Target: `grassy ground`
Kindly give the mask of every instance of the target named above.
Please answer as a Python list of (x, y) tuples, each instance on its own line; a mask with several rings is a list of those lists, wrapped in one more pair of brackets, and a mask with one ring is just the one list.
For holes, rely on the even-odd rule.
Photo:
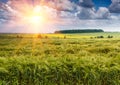
[[(40, 35), (34, 34), (0, 34), (0, 85), (53, 85), (120, 85), (120, 38), (120, 33), (90, 33), (86, 34), (81, 34), (44, 34)], [(101, 39), (93, 38), (97, 36), (102, 36), (106, 37)], [(108, 34), (113, 36), (113, 38), (107, 38)]]

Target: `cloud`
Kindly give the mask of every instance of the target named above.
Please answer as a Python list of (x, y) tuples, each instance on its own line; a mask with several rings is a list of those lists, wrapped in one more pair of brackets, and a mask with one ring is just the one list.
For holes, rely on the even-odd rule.
[(95, 13), (93, 9), (91, 8), (86, 8), (82, 7), (80, 11), (78, 11), (77, 16), (79, 19), (91, 19), (95, 18)]
[[(107, 8), (99, 8), (99, 9), (97, 12), (94, 8), (94, 2), (93, 4), (92, 0), (80, 0), (79, 3), (81, 4), (74, 4), (76, 3), (69, 1), (71, 0), (49, 0), (49, 2), (48, 0), (46, 4), (46, 1), (40, 3), (42, 4), (42, 9), (44, 9), (48, 11), (49, 9), (49, 13), (47, 14), (53, 15), (50, 17), (54, 16), (58, 16), (60, 18), (73, 18), (78, 17), (80, 19), (97, 19), (95, 18), (101, 19), (105, 19), (103, 18), (107, 19), (109, 16), (109, 10), (108, 12)], [(22, 13), (26, 12), (24, 8), (20, 6), (20, 3), (22, 3), (21, 1), (14, 1), (16, 2), (9, 1), (8, 4), (8, 5), (12, 7), (8, 7), (10, 11), (11, 10), (14, 13), (16, 13), (16, 11), (17, 10), (17, 12), (22, 11), (20, 12), (24, 12)], [(30, 8), (27, 10), (31, 10), (31, 9), (30, 5), (28, 8)], [(19, 6), (18, 4), (14, 4), (12, 3), (17, 3), (19, 2)], [(19, 13), (17, 13), (17, 15), (21, 14)], [(21, 5), (25, 6), (23, 4)], [(17, 9), (13, 9), (16, 8), (17, 8)], [(37, 5), (39, 5), (38, 3)]]
[(94, 4), (92, 0), (80, 0), (80, 4), (78, 8), (77, 6), (77, 11), (78, 9), (77, 13), (74, 14), (80, 19), (85, 19), (83, 20), (87, 19), (85, 20), (90, 19), (106, 19), (110, 18), (110, 13), (108, 9), (109, 8), (103, 7), (99, 7), (99, 8), (97, 11), (94, 7)]
[(56, 2), (57, 6), (57, 8), (61, 10), (74, 10), (75, 5), (73, 4), (75, 3), (73, 3), (68, 0), (57, 0), (57, 4)]
[(120, 27), (119, 20), (112, 19), (110, 20), (106, 19), (108, 20), (103, 19), (99, 19), (89, 20), (83, 20), (77, 19), (75, 20), (71, 20), (68, 24), (68, 21), (68, 20), (63, 21), (66, 22), (67, 22), (67, 24), (62, 25), (58, 25), (58, 28), (62, 30), (67, 29), (103, 29), (105, 31), (120, 31)]
[[(112, 14), (110, 13), (108, 8), (104, 7), (99, 7), (99, 8), (97, 11), (94, 7), (94, 5), (92, 1), (93, 0), (80, 0), (79, 3), (75, 4), (76, 3), (69, 1), (71, 0), (47, 0), (47, 3), (43, 2), (40, 4), (36, 4), (41, 7), (42, 11), (45, 15), (46, 13), (50, 20), (50, 22), (45, 24), (43, 25), (45, 26), (31, 27), (33, 26), (29, 23), (24, 22), (25, 16), (22, 15), (27, 12), (26, 9), (29, 11), (31, 10), (31, 12), (33, 7), (32, 7), (27, 4), (27, 6), (23, 4), (11, 4), (11, 2), (9, 2), (6, 4), (4, 4), (4, 8), (0, 9), (0, 28), (4, 28), (5, 29), (0, 29), (0, 31), (5, 32), (5, 31), (10, 32), (45, 32), (53, 32), (56, 28), (61, 29), (74, 29), (91, 28), (109, 29), (108, 30), (113, 28), (110, 27), (120, 26), (118, 22), (119, 22), (120, 18), (120, 16), (117, 14)], [(41, 29), (35, 29), (37, 28), (47, 28), (43, 30)], [(17, 17), (18, 18), (16, 19), (20, 21), (15, 21), (17, 20), (13, 17)], [(113, 0), (113, 3), (117, 3), (115, 2), (117, 1)], [(54, 20), (53, 24), (52, 21), (52, 20)], [(23, 18), (23, 22), (22, 20)], [(109, 27), (108, 25), (109, 23)], [(6, 24), (3, 24), (4, 23)]]
[(103, 7), (99, 7), (99, 8), (96, 14), (96, 18), (101, 19), (109, 19), (110, 17), (110, 13), (108, 9), (109, 8)]
[(120, 14), (118, 13), (111, 13), (111, 16), (110, 16), (112, 20), (120, 20)]
[[(24, 12), (26, 15), (26, 11), (25, 13), (24, 10), (28, 11), (29, 9), (29, 13), (31, 9), (31, 11), (34, 10), (28, 7), (28, 9), (24, 8), (26, 7), (21, 7), (25, 9), (20, 9), (20, 6), (19, 8), (20, 4), (19, 3), (19, 6), (18, 6), (15, 4), (18, 8), (19, 7), (18, 9), (14, 7), (14, 4), (12, 4), (10, 2), (6, 4), (2, 3), (2, 5), (0, 5), (0, 32), (8, 32), (19, 33), (23, 33), (23, 32), (27, 33), (31, 33), (35, 32), (33, 33), (42, 32), (42, 33), (49, 32), (53, 32), (55, 27), (54, 26), (53, 24), (57, 22), (53, 21), (57, 19), (55, 19), (57, 16), (57, 10), (53, 8), (43, 5), (41, 6), (40, 4), (41, 11), (40, 9), (40, 13), (42, 11), (44, 13), (44, 17), (46, 15), (48, 16), (45, 18), (50, 19), (47, 21), (50, 21), (45, 23), (47, 24), (41, 25), (42, 24), (35, 26), (33, 26), (29, 21), (29, 19), (27, 19), (27, 15), (24, 16)], [(45, 29), (40, 29), (40, 28), (44, 28)]]
[(7, 20), (11, 18), (9, 16), (11, 15), (10, 12), (5, 4), (1, 3), (0, 4), (0, 20), (1, 22)]
[(74, 9), (76, 5), (75, 3), (70, 1), (71, 0), (48, 0), (44, 1), (44, 3), (42, 2), (43, 5), (47, 5), (48, 6), (56, 9), (60, 11), (69, 11), (74, 10)]
[(112, 0), (112, 3), (109, 8), (110, 12), (115, 13), (120, 13), (120, 0)]
[(109, 10), (105, 7), (100, 7), (97, 11), (93, 8), (86, 8), (82, 7), (80, 11), (76, 12), (78, 13), (76, 14), (79, 19), (109, 19), (110, 18), (110, 14)]
[(93, 4), (92, 0), (80, 0), (80, 6), (84, 7), (91, 8), (94, 6), (94, 2)]
[(59, 17), (64, 18), (69, 18), (74, 17), (74, 14), (73, 14), (69, 12), (61, 11), (59, 15)]
[(53, 19), (57, 17), (57, 12), (59, 12), (55, 9), (51, 8), (47, 6), (38, 6), (41, 8), (40, 12), (44, 12), (42, 13), (46, 14), (46, 16), (50, 17), (48, 18), (53, 18)]

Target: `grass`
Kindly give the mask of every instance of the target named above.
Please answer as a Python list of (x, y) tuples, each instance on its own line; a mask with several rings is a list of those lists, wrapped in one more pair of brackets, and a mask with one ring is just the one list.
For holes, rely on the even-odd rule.
[[(120, 85), (120, 43), (119, 34), (117, 37), (116, 33), (107, 33), (109, 34), (97, 33), (93, 34), (88, 34), (42, 34), (42, 40), (41, 38), (37, 38), (37, 34), (0, 34), (0, 85)], [(94, 38), (92, 39), (89, 37), (94, 36), (98, 36), (101, 35), (106, 36), (105, 38), (101, 39)], [(110, 39), (107, 38), (108, 34), (114, 36), (114, 38)], [(22, 38), (18, 38), (16, 37), (17, 35), (22, 36)], [(48, 35), (48, 38), (43, 38)], [(63, 39), (65, 35), (67, 38)]]

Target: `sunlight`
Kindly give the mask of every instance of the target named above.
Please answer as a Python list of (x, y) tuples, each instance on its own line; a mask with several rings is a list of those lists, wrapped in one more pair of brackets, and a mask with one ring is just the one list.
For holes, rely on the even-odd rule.
[(36, 6), (35, 8), (34, 6), (33, 12), (29, 18), (31, 19), (29, 19), (31, 23), (38, 25), (38, 24), (41, 25), (42, 25), (45, 19), (44, 13), (41, 8), (40, 6)]
[(41, 16), (33, 16), (31, 17), (30, 18), (30, 22), (37, 25), (38, 24), (42, 24), (44, 20), (45, 19)]
[(39, 6), (36, 6), (36, 8), (35, 6), (33, 10), (35, 14), (39, 14), (42, 10), (43, 9)]
[[(23, 4), (25, 5), (21, 8), (18, 7), (19, 9), (18, 13), (16, 15), (19, 17), (15, 17), (15, 24), (13, 25), (18, 26), (16, 25), (21, 26), (22, 24), (22, 28), (20, 30), (22, 30), (22, 29), (26, 31), (27, 32), (32, 32), (37, 33), (44, 32), (44, 33), (49, 31), (52, 32), (54, 30), (55, 26), (53, 26), (57, 23), (58, 17), (57, 19), (56, 9), (50, 8), (47, 6), (39, 4), (35, 6), (34, 4), (34, 6), (30, 6), (26, 4)], [(23, 29), (24, 26), (25, 29)], [(17, 6), (19, 6), (18, 4)]]

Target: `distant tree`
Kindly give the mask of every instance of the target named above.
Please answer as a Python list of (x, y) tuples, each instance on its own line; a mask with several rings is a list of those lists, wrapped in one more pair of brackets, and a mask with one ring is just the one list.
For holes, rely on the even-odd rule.
[(63, 30), (55, 31), (55, 33), (90, 33), (101, 32), (105, 32), (101, 29), (78, 29), (74, 30)]
[(113, 38), (113, 36), (109, 35), (108, 34), (108, 38)]
[(104, 38), (104, 36), (97, 36), (97, 38)]
[(24, 38), (22, 36), (18, 35), (17, 34), (17, 38)]

